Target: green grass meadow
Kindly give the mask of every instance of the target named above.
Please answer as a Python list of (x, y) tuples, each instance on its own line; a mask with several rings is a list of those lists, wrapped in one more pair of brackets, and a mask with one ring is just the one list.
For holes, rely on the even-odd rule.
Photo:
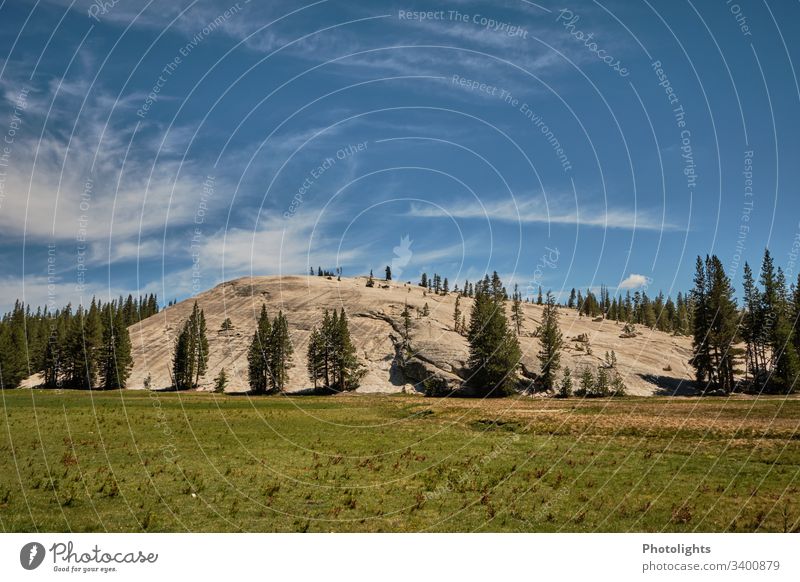
[(779, 398), (631, 398), (600, 400), (560, 400), (520, 397), (492, 400), (436, 399), (402, 395), (274, 396), (256, 398), (202, 393), (89, 392), (10, 390), (0, 392), (0, 528), (7, 532), (50, 531), (97, 532), (251, 531), (268, 532), (341, 531), (382, 532), (441, 531), (565, 532), (622, 531), (785, 532), (800, 528), (800, 400)]

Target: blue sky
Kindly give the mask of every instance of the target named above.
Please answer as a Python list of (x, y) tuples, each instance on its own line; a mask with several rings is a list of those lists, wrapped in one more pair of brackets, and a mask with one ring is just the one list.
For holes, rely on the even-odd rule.
[(800, 91), (794, 69), (800, 50), (790, 25), (800, 21), (800, 5), (793, 2), (469, 2), (148, 2), (0, 1), (0, 302), (5, 309), (17, 296), (37, 305), (140, 292), (181, 299), (237, 276), (306, 273), (309, 266), (342, 267), (346, 276), (394, 265), (398, 278), (415, 281), (422, 271), (441, 273), (460, 284), (495, 269), (509, 282), (559, 290), (605, 284), (614, 290), (645, 288), (673, 293), (690, 287), (695, 255), (716, 252), (738, 283), (744, 259), (757, 264), (766, 245), (795, 278), (791, 257), (798, 229)]

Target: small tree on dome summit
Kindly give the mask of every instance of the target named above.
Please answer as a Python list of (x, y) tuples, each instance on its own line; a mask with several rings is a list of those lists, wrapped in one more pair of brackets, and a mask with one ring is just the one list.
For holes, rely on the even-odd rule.
[(390, 281), (392, 280), (392, 276), (391, 267), (387, 265), (385, 268), (385, 279), (386, 281)]

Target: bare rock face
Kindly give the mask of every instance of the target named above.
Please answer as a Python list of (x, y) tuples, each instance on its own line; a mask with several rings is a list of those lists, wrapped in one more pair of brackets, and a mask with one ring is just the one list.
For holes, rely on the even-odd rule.
[[(307, 342), (312, 329), (320, 324), (324, 310), (345, 309), (360, 362), (367, 369), (358, 392), (448, 392), (461, 388), (469, 376), (467, 368), (468, 350), (467, 340), (453, 329), (454, 294), (435, 295), (416, 285), (390, 281), (368, 288), (365, 277), (335, 279), (315, 276), (276, 276), (272, 277), (248, 277), (226, 282), (191, 299), (172, 306), (130, 328), (134, 365), (128, 386), (140, 390), (149, 375), (152, 389), (163, 389), (172, 385), (170, 374), (173, 349), (178, 331), (190, 313), (195, 298), (206, 316), (210, 352), (208, 370), (199, 387), (209, 391), (218, 372), (224, 367), (229, 379), (228, 391), (248, 391), (247, 352), (262, 304), (266, 305), (271, 318), (281, 309), (287, 318), (294, 347), (294, 365), (289, 374), (288, 391), (302, 391), (312, 387), (306, 373)], [(560, 309), (560, 324), (565, 338), (585, 334), (592, 352), (575, 350), (571, 342), (565, 342), (561, 365), (579, 369), (583, 366), (598, 366), (606, 350), (615, 350), (623, 377), (630, 393), (646, 395), (692, 380), (687, 361), (691, 348), (689, 339), (644, 329), (634, 340), (619, 338), (622, 326), (607, 320), (596, 322), (577, 317), (575, 310)], [(534, 333), (541, 316), (542, 306), (525, 304), (523, 328), (519, 336), (522, 352), (521, 378), (532, 380), (538, 371), (539, 342)], [(402, 313), (406, 304), (411, 312), (410, 353), (404, 354), (398, 351), (404, 331)], [(469, 317), (472, 299), (461, 298), (461, 310)], [(232, 319), (233, 329), (222, 331), (221, 326), (226, 317)], [(430, 315), (422, 316), (426, 302)], [(671, 369), (666, 378), (664, 369)]]

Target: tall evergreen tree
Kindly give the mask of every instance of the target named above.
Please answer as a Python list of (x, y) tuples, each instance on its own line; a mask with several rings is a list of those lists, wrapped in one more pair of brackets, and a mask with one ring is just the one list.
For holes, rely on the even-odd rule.
[(519, 363), (520, 351), (517, 338), (508, 328), (504, 305), (504, 294), (500, 280), (495, 272), (490, 282), (488, 275), (475, 290), (475, 298), (473, 302), (468, 337), (470, 347), (469, 364), (471, 375), (471, 383), (479, 395), (503, 395), (509, 392), (516, 383), (516, 369)]
[(351, 339), (347, 317), (343, 307), (339, 313), (335, 310), (331, 313), (325, 310), (321, 327), (312, 331), (312, 341), (309, 341), (307, 370), (316, 387), (320, 383), (324, 389), (338, 392), (352, 390), (358, 387), (359, 382), (365, 372), (358, 360), (355, 347)]
[(272, 384), (275, 390), (280, 392), (284, 390), (288, 379), (288, 371), (292, 366), (293, 348), (288, 329), (288, 323), (281, 310), (274, 320), (272, 326), (272, 331), (269, 346), (270, 369), (272, 374)]
[(523, 320), (522, 297), (517, 284), (515, 284), (514, 291), (512, 297), (512, 314), (511, 316), (517, 336), (521, 333), (521, 329)]
[(273, 360), (270, 351), (270, 345), (273, 333), (271, 323), (267, 311), (266, 306), (262, 304), (260, 313), (248, 352), (248, 378), (251, 391), (257, 394), (264, 394), (273, 389), (271, 366)]
[(730, 282), (718, 257), (714, 255), (706, 258), (705, 263), (698, 257), (695, 281), (696, 321), (701, 323), (696, 326), (693, 345), (694, 351), (691, 363), (695, 368), (698, 382), (704, 391), (706, 387), (730, 392), (734, 389), (735, 358), (738, 354), (735, 345), (738, 338), (738, 313)]
[(105, 390), (125, 388), (133, 363), (131, 352), (131, 343), (127, 327), (124, 322), (122, 308), (114, 309), (112, 305), (106, 304), (103, 313), (102, 345), (99, 351), (99, 369), (102, 386)]
[(553, 295), (548, 292), (542, 318), (542, 322), (538, 329), (538, 336), (541, 346), (538, 356), (540, 363), (539, 383), (542, 389), (549, 391), (555, 388), (556, 375), (560, 365), (560, 353), (563, 343), (563, 337), (558, 324), (558, 310)]
[(453, 316), (454, 322), (454, 330), (456, 333), (460, 333), (460, 326), (461, 322), (462, 314), (460, 307), (460, 296), (457, 295), (456, 297)]
[(572, 287), (569, 297), (567, 305), (567, 307), (571, 309), (575, 308), (577, 296), (576, 295), (576, 289)]
[(189, 323), (186, 321), (176, 339), (173, 352), (172, 369), (172, 380), (175, 390), (191, 389), (193, 374), (190, 365), (191, 357), (190, 352), (191, 332)]
[(789, 319), (787, 295), (785, 280), (781, 269), (776, 273), (771, 255), (768, 249), (764, 253), (761, 274), (763, 323), (764, 321), (764, 332), (770, 355), (770, 368), (769, 379), (765, 387), (768, 391), (786, 393), (794, 391), (800, 371), (800, 362), (794, 347), (793, 326)]

